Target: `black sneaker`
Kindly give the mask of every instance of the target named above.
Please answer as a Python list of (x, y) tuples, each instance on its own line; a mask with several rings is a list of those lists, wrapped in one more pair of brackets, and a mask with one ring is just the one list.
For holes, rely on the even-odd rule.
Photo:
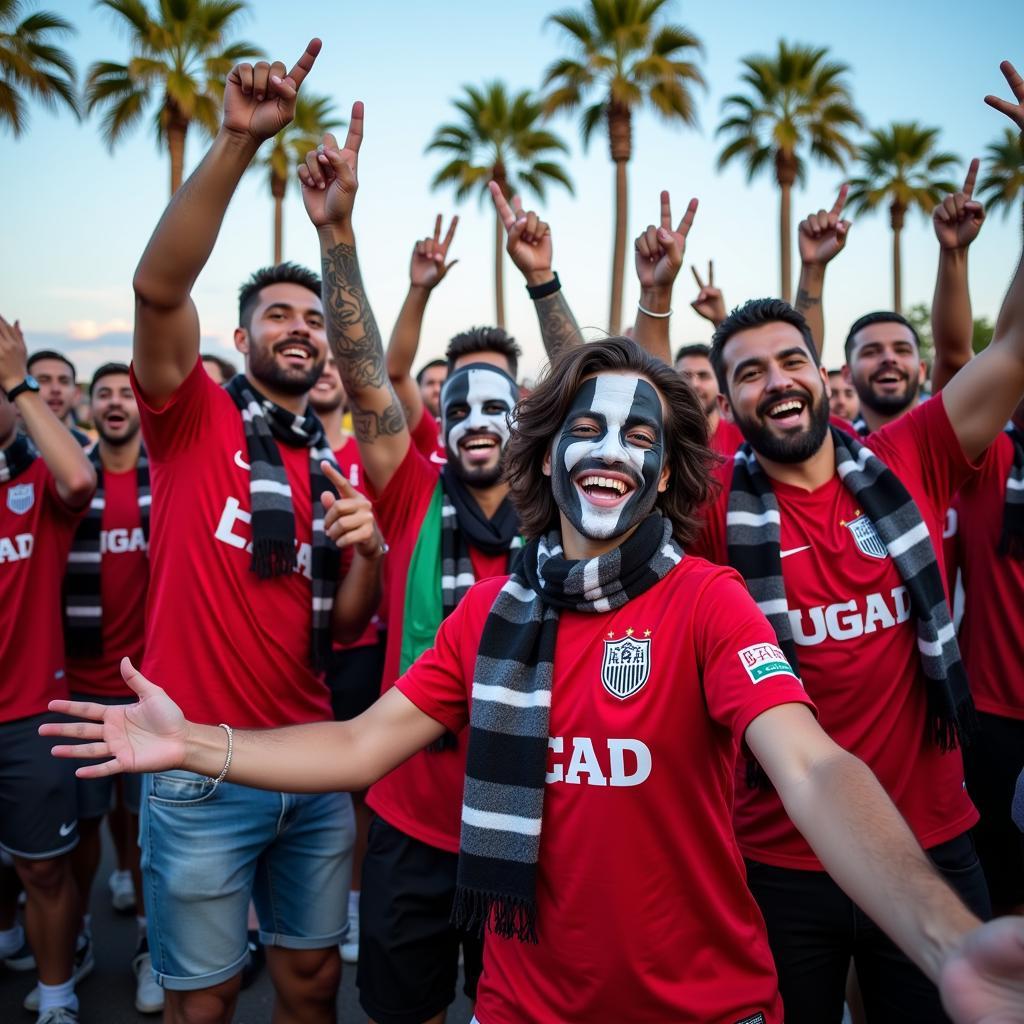
[(258, 931), (248, 929), (247, 936), (248, 957), (242, 972), (241, 986), (242, 990), (248, 989), (255, 981), (263, 969), (265, 962), (265, 950), (258, 937)]

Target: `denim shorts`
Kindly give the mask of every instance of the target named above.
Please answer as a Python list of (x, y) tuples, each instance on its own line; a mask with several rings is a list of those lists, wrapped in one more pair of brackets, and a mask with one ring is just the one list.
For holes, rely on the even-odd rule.
[(260, 921), (260, 940), (265, 944), (296, 950), (329, 948), (347, 937), (347, 909), (355, 828), (351, 799), (347, 793), (295, 794), (259, 790), (224, 782), (215, 788), (208, 778), (182, 770), (147, 776), (143, 780), (140, 834), (150, 954), (157, 981), (168, 990), (193, 990), (211, 987), (239, 973), (247, 960), (246, 919), (251, 895)]

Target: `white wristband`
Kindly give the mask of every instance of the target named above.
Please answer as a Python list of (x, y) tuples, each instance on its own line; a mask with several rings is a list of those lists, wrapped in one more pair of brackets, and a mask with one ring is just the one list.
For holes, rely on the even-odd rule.
[(219, 727), (225, 729), (227, 736), (228, 744), (226, 757), (224, 765), (218, 777), (213, 780), (213, 787), (215, 788), (226, 778), (231, 764), (233, 753), (233, 732), (232, 727), (224, 723), (219, 723)]
[(638, 302), (637, 307), (640, 312), (651, 318), (664, 319), (669, 318), (672, 314), (672, 309), (670, 308), (667, 312), (661, 313), (654, 312), (645, 308), (643, 305)]

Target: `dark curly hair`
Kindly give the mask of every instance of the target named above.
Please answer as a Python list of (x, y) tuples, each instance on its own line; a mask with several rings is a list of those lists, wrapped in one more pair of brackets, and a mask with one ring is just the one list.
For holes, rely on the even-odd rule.
[(719, 458), (710, 450), (707, 419), (693, 391), (671, 367), (646, 352), (626, 337), (614, 337), (568, 349), (554, 362), (532, 392), (516, 406), (510, 439), (505, 455), (505, 477), (510, 487), (510, 497), (518, 511), (523, 533), (527, 538), (537, 537), (558, 526), (559, 517), (550, 482), (543, 472), (543, 465), (571, 407), (573, 399), (587, 377), (609, 371), (631, 372), (650, 380), (666, 404), (665, 433), (666, 464), (670, 470), (667, 490), (657, 496), (656, 507), (671, 521), (674, 536), (682, 545), (690, 541), (698, 530), (700, 510), (711, 497), (711, 472)]
[(239, 292), (239, 325), (248, 331), (252, 314), (259, 301), (259, 294), (262, 289), (271, 285), (286, 283), (295, 284), (305, 288), (321, 298), (321, 278), (312, 271), (293, 262), (284, 262), (257, 270), (241, 285)]
[(461, 356), (482, 352), (493, 352), (504, 356), (508, 364), (508, 373), (514, 380), (517, 376), (518, 360), (522, 353), (521, 349), (515, 339), (500, 327), (473, 327), (450, 338), (446, 353), (449, 374), (454, 373), (454, 364)]

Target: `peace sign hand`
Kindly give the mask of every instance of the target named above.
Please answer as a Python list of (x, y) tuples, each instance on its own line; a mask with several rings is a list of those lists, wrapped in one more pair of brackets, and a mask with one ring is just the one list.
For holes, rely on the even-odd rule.
[(433, 236), (417, 242), (414, 248), (410, 266), (410, 281), (412, 286), (424, 288), (428, 290), (432, 289), (445, 277), (447, 273), (458, 261), (445, 262), (449, 248), (454, 237), (459, 218), (454, 216), (443, 241), (441, 240), (442, 214), (437, 214)]
[(1004, 114), (1016, 123), (1019, 130), (1024, 132), (1024, 81), (1018, 73), (1011, 62), (1007, 60), (1000, 63), (1000, 68), (1016, 99), (1016, 103), (1003, 100), (993, 95), (986, 95), (985, 103)]
[(972, 198), (980, 162), (975, 158), (971, 160), (962, 190), (945, 197), (935, 208), (933, 215), (933, 224), (936, 236), (942, 249), (966, 249), (976, 238), (985, 219), (985, 210), (981, 203)]
[(851, 225), (850, 221), (841, 219), (841, 214), (850, 187), (844, 183), (841, 187), (836, 201), (830, 211), (822, 209), (816, 214), (811, 214), (800, 223), (798, 230), (798, 242), (802, 264), (824, 266), (834, 258), (845, 247), (848, 231)]
[(336, 138), (332, 133), (325, 133), (321, 146), (307, 153), (305, 164), (300, 164), (297, 171), (302, 187), (303, 202), (311, 222), (318, 228), (331, 224), (337, 225), (350, 220), (358, 187), (358, 155), (362, 143), (364, 126), (364, 104), (357, 100), (353, 105), (344, 148), (339, 149)]
[(687, 237), (693, 222), (698, 205), (696, 197), (690, 200), (687, 209), (677, 227), (673, 231), (670, 198), (668, 191), (662, 191), (660, 196), (661, 206), (660, 226), (656, 228), (651, 224), (635, 240), (635, 262), (637, 275), (642, 289), (671, 287), (682, 265)]
[(533, 211), (524, 211), (519, 197), (514, 195), (510, 206), (497, 182), (491, 181), (488, 186), (497, 213), (506, 231), (507, 237), (506, 248), (513, 262), (523, 275), (529, 285), (537, 285), (553, 279), (552, 262), (552, 243), (550, 226)]
[(257, 145), (270, 138), (291, 122), (294, 114), (298, 91), (313, 65), (322, 45), (318, 38), (314, 38), (288, 74), (283, 62), (242, 63), (232, 69), (225, 81), (223, 127), (228, 131), (255, 141)]

